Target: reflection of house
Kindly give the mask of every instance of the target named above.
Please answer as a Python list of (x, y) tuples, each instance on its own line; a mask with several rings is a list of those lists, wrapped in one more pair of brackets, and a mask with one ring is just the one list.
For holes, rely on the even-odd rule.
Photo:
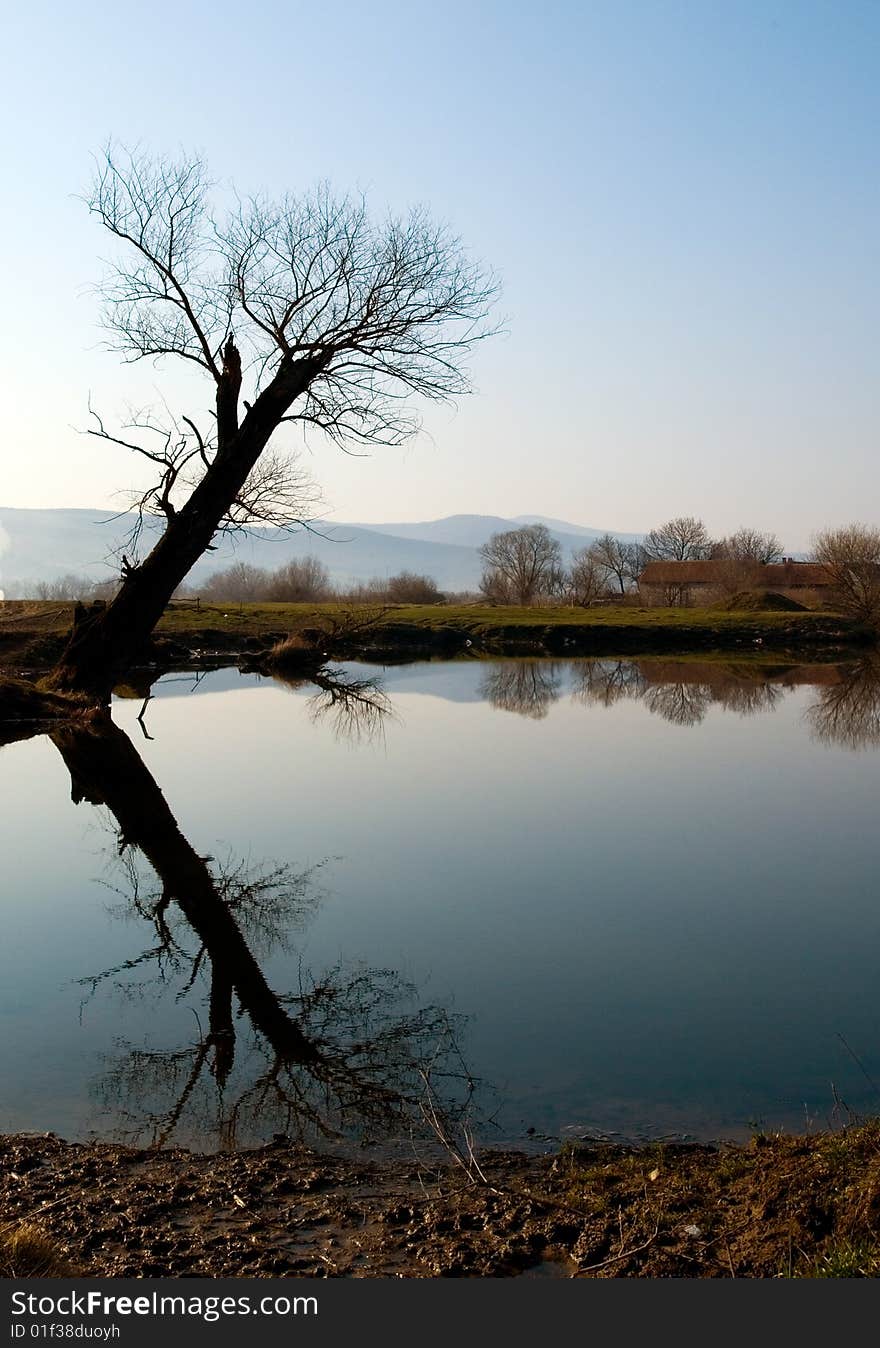
[(825, 565), (785, 559), (782, 563), (760, 564), (743, 564), (720, 559), (695, 561), (654, 561), (646, 564), (639, 578), (639, 592), (644, 602), (650, 604), (669, 604), (710, 603), (721, 594), (745, 590), (765, 591), (783, 595), (804, 604), (820, 603), (828, 591), (831, 581)]

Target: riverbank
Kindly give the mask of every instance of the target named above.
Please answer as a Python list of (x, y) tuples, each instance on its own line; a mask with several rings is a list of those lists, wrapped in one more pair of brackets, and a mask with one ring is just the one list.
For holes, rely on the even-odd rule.
[(10, 1135), (0, 1139), (0, 1204), (7, 1246), (19, 1230), (19, 1264), (9, 1276), (24, 1276), (28, 1248), (40, 1254), (45, 1268), (72, 1269), (84, 1276), (279, 1276), (834, 1277), (880, 1275), (880, 1121), (816, 1135), (758, 1135), (746, 1146), (712, 1147), (655, 1144), (644, 1149), (595, 1144), (572, 1145), (549, 1157), (489, 1152), (469, 1174), (452, 1162), (421, 1158), (370, 1161), (367, 1150), (355, 1158), (314, 1152), (280, 1140), (261, 1150), (206, 1156), (182, 1150), (153, 1151), (108, 1144), (71, 1144), (53, 1136)]
[[(728, 610), (721, 608), (640, 608), (608, 605), (592, 609), (487, 607), (479, 605), (389, 606), (378, 609), (331, 604), (273, 604), (211, 605), (177, 600), (160, 620), (153, 647), (144, 655), (165, 664), (259, 655), (294, 633), (328, 633), (335, 656), (389, 661), (460, 654), (559, 656), (707, 652), (773, 651), (782, 654), (828, 658), (876, 644), (876, 634), (850, 619), (826, 611)], [(72, 620), (71, 604), (9, 601), (0, 608), (0, 666), (27, 673), (49, 667), (59, 655)]]

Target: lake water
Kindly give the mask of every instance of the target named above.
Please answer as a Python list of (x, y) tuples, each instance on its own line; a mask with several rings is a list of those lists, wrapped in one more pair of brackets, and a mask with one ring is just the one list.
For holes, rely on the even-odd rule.
[[(292, 687), (232, 669), (162, 677), (140, 725), (141, 698), (116, 700), (113, 719), (125, 736), (105, 746), (31, 738), (1, 750), (4, 939), (0, 953), (0, 1128), (223, 1146), (287, 1135), (388, 1135), (449, 1102), (490, 1142), (582, 1135), (740, 1137), (752, 1127), (821, 1127), (851, 1111), (880, 1111), (880, 824), (880, 674), (869, 657), (855, 666), (738, 668), (711, 661), (475, 661), (335, 669), (324, 688)], [(338, 688), (341, 678), (381, 679), (382, 690)], [(83, 801), (71, 802), (71, 763)]]

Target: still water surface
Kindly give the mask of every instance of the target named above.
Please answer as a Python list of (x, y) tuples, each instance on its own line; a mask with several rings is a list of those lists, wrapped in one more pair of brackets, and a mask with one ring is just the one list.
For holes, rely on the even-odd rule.
[[(751, 1127), (822, 1127), (842, 1110), (880, 1111), (880, 825), (880, 682), (873, 664), (746, 671), (708, 662), (518, 661), (340, 667), (335, 676), (381, 679), (384, 695), (360, 689), (361, 709), (329, 687), (289, 686), (233, 670), (166, 676), (155, 686), (141, 733), (138, 698), (117, 700), (113, 718), (125, 735), (71, 801), (70, 759), (44, 735), (1, 750), (4, 939), (0, 953), (0, 1128), (225, 1146), (292, 1134), (405, 1132), (428, 1102), (464, 1104), (488, 1141), (587, 1134), (741, 1136)], [(155, 825), (161, 884), (140, 850), (118, 844), (125, 808)], [(215, 892), (184, 916), (175, 899), (206, 856)], [(289, 1067), (291, 1025), (311, 1045)], [(159, 788), (174, 819), (150, 802)]]

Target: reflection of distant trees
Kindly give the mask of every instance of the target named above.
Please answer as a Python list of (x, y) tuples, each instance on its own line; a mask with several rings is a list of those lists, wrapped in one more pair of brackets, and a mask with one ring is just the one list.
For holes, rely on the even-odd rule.
[(623, 699), (638, 699), (644, 694), (645, 682), (641, 669), (635, 661), (629, 660), (590, 659), (574, 663), (572, 667), (572, 697), (586, 705), (610, 706)]
[(494, 666), (485, 673), (480, 683), (479, 694), (495, 708), (536, 719), (546, 718), (549, 708), (560, 697), (562, 678), (562, 663), (557, 661), (534, 659), (509, 661)]
[(674, 724), (684, 726), (700, 724), (712, 703), (745, 716), (775, 709), (783, 695), (782, 689), (765, 678), (747, 677), (739, 666), (735, 670), (719, 664), (716, 678), (687, 679), (674, 677), (674, 669), (682, 667), (676, 662), (665, 662), (666, 678), (651, 682), (651, 672), (634, 660), (590, 659), (572, 664), (572, 697), (586, 705), (609, 707), (622, 700), (641, 700), (649, 711)]
[(839, 681), (817, 689), (817, 699), (807, 708), (805, 716), (814, 738), (822, 743), (856, 751), (865, 748), (880, 747), (880, 656), (872, 652), (853, 663), (838, 667)]
[(702, 722), (713, 700), (711, 688), (705, 684), (693, 683), (666, 683), (647, 686), (642, 699), (649, 711), (678, 726), (692, 726)]
[(744, 682), (738, 679), (715, 687), (711, 687), (712, 699), (726, 709), (745, 717), (776, 710), (784, 696), (783, 689), (777, 684), (767, 681)]
[(714, 684), (707, 682), (685, 683), (666, 683), (647, 686), (643, 699), (648, 710), (675, 725), (686, 726), (701, 724), (712, 705), (718, 705), (724, 709), (745, 717), (775, 710), (782, 700), (783, 692), (781, 688), (768, 682), (745, 683), (737, 681), (719, 682)]
[(743, 663), (690, 666), (681, 661), (665, 660), (660, 668), (632, 659), (591, 658), (566, 662), (543, 659), (511, 660), (494, 664), (484, 674), (478, 691), (494, 707), (536, 719), (545, 718), (550, 707), (561, 695), (564, 670), (570, 674), (572, 698), (586, 706), (610, 707), (624, 700), (641, 701), (651, 712), (676, 725), (689, 726), (702, 722), (713, 703), (744, 717), (775, 710), (784, 696), (784, 688), (762, 672), (749, 670)]

